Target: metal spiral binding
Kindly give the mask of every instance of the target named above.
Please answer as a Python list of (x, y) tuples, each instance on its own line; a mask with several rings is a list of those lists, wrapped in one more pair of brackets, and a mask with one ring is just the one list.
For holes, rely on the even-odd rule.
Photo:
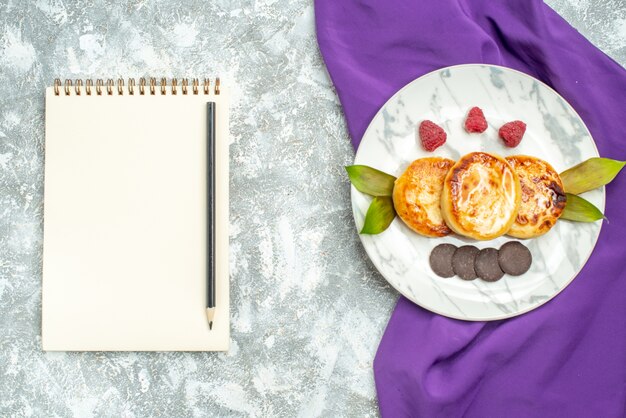
[[(93, 79), (85, 79), (83, 84), (83, 79), (76, 79), (74, 83), (70, 79), (66, 79), (63, 83), (58, 78), (54, 80), (54, 95), (59, 96), (63, 94), (66, 96), (74, 95), (79, 96), (83, 93), (90, 97), (95, 84), (95, 95), (102, 96), (104, 91), (107, 96), (112, 96), (115, 92), (119, 95), (124, 95), (125, 91), (130, 95), (135, 95), (137, 83), (135, 78), (129, 78), (126, 86), (123, 78), (118, 78), (117, 83), (112, 79), (96, 79), (94, 84)], [(170, 94), (177, 95), (179, 90), (181, 95), (197, 95), (202, 94), (207, 95), (211, 94), (212, 89), (214, 95), (220, 95), (220, 79), (216, 78), (214, 83), (211, 90), (211, 79), (203, 78), (202, 89), (200, 89), (200, 83), (198, 78), (191, 79), (191, 89), (189, 88), (190, 84), (187, 78), (178, 79), (172, 78), (170, 84)], [(139, 95), (157, 95), (157, 79), (151, 76), (148, 80), (144, 77), (140, 77), (138, 85)], [(168, 85), (167, 78), (164, 77), (159, 80), (159, 87), (160, 95), (164, 95), (168, 94)]]

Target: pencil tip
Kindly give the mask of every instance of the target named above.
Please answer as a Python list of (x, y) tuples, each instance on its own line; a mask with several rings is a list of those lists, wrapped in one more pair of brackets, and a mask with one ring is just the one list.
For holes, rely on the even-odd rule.
[(206, 311), (207, 318), (206, 318), (209, 325), (209, 328), (211, 331), (213, 322), (215, 312), (215, 308), (207, 308)]

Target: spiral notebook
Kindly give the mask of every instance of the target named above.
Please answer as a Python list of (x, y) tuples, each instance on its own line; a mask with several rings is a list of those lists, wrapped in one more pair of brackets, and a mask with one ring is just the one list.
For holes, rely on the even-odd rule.
[[(42, 346), (44, 350), (61, 351), (220, 351), (229, 348), (228, 208), (228, 90), (214, 81), (141, 79), (125, 82), (121, 79), (116, 82), (96, 80), (58, 82), (45, 90), (45, 169), (42, 304)], [(216, 102), (215, 224), (216, 228), (216, 311), (212, 331), (208, 326), (206, 314), (207, 238), (207, 169), (206, 108), (209, 101)]]

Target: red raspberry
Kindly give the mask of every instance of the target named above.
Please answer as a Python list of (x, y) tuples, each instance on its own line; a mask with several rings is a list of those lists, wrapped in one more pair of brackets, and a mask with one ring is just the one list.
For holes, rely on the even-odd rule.
[(482, 133), (487, 129), (488, 125), (483, 112), (479, 107), (474, 107), (470, 109), (470, 110), (465, 121), (465, 128), (467, 132), (472, 133)]
[(526, 129), (526, 124), (521, 121), (517, 120), (504, 124), (499, 130), (499, 134), (500, 138), (504, 141), (505, 145), (509, 147), (516, 147), (521, 141)]
[(442, 128), (431, 121), (425, 120), (420, 123), (419, 129), (419, 136), (422, 144), (425, 150), (431, 152), (445, 143), (447, 136), (445, 132)]

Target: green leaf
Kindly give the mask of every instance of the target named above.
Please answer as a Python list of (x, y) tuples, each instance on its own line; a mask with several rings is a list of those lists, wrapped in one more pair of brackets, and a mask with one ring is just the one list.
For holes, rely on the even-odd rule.
[(612, 181), (624, 166), (626, 161), (621, 161), (605, 158), (594, 157), (587, 160), (567, 170), (560, 174), (566, 193), (579, 194), (605, 185)]
[(363, 234), (378, 234), (386, 230), (396, 216), (396, 213), (393, 204), (392, 198), (381, 196), (373, 199), (366, 214), (364, 225), (360, 233)]
[(353, 165), (345, 167), (351, 182), (357, 190), (372, 196), (391, 196), (396, 178), (393, 176), (368, 166), (362, 165)]
[(585, 199), (573, 194), (566, 193), (567, 202), (564, 210), (560, 218), (580, 222), (594, 222), (601, 219), (605, 219), (603, 213), (593, 204)]

